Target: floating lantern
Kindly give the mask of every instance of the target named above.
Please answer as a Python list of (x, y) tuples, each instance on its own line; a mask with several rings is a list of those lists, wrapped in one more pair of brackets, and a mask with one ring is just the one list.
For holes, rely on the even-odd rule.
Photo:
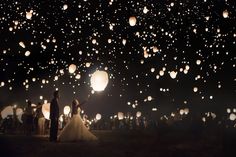
[(182, 108), (179, 112), (181, 116), (182, 115), (185, 113), (183, 109)]
[(26, 12), (26, 17), (29, 21), (30, 19), (31, 21), (33, 10), (30, 10), (30, 12)]
[(177, 72), (173, 71), (170, 72), (170, 77), (173, 79), (175, 79), (177, 75)]
[(136, 114), (136, 117), (141, 117), (141, 112), (139, 110)]
[(223, 11), (223, 14), (222, 14), (224, 18), (228, 18), (229, 16), (229, 14), (227, 10)]
[(122, 112), (118, 112), (118, 118), (119, 120), (123, 120), (124, 118), (124, 114)]
[(197, 86), (196, 88), (195, 86), (193, 89), (194, 92), (197, 92), (198, 90)]
[(50, 103), (46, 103), (42, 105), (42, 112), (44, 116), (47, 120), (50, 120)]
[(109, 81), (107, 72), (103, 71), (97, 71), (93, 73), (90, 81), (91, 83), (91, 87), (92, 87), (94, 91), (103, 91), (106, 87)]
[(236, 120), (236, 115), (233, 113), (231, 113), (229, 117), (230, 120), (232, 121)]
[(137, 21), (136, 17), (135, 16), (131, 16), (129, 19), (129, 22), (130, 26), (135, 26)]
[(97, 113), (96, 116), (96, 120), (100, 120), (102, 118), (101, 114)]
[(69, 114), (71, 109), (70, 106), (65, 106), (63, 112), (64, 110), (64, 114), (67, 115)]
[(76, 66), (75, 64), (71, 64), (69, 67), (69, 73), (71, 73), (71, 74), (75, 72), (77, 67)]

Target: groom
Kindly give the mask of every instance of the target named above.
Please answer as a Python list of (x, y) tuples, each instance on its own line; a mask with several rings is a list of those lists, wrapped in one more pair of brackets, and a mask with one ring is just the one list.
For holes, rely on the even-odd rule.
[(59, 107), (58, 100), (60, 96), (59, 95), (59, 91), (55, 91), (53, 94), (54, 97), (51, 102), (50, 107), (50, 118), (51, 122), (50, 127), (50, 136), (49, 140), (55, 142), (57, 141), (58, 126), (59, 112)]

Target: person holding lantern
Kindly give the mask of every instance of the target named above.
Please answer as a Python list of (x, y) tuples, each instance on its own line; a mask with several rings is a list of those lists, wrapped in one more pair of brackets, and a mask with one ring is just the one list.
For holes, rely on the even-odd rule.
[(50, 107), (50, 121), (51, 119), (50, 128), (50, 135), (49, 140), (53, 142), (56, 142), (57, 140), (58, 127), (59, 113), (59, 107), (58, 100), (60, 96), (59, 95), (59, 91), (55, 91), (53, 94), (54, 97), (51, 102)]

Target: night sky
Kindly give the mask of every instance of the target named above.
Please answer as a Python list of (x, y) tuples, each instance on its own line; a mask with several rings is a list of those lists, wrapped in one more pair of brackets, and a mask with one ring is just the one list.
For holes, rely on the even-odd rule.
[[(0, 3), (0, 108), (17, 103), (20, 107), (26, 105), (26, 99), (30, 99), (35, 104), (46, 99), (50, 101), (54, 90), (58, 88), (61, 94), (60, 105), (62, 110), (64, 105), (70, 105), (73, 99), (77, 98), (82, 102), (91, 93), (90, 80), (91, 74), (97, 70), (106, 71), (109, 75), (109, 83), (105, 91), (93, 93), (87, 104), (82, 107), (89, 116), (94, 116), (97, 112), (108, 116), (119, 111), (126, 112), (133, 112), (140, 111), (150, 114), (155, 107), (161, 115), (183, 107), (189, 107), (191, 112), (205, 112), (209, 111), (220, 112), (226, 112), (226, 108), (236, 108), (236, 0), (135, 0), (131, 1), (121, 0), (33, 0), (29, 1), (17, 0), (2, 1)], [(73, 63), (78, 67), (74, 74), (69, 74), (68, 67)], [(130, 23), (133, 18), (137, 23)]]

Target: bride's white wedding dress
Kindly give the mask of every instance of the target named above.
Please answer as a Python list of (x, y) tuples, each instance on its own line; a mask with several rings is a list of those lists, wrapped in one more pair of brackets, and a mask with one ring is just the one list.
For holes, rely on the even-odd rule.
[(69, 122), (66, 125), (63, 129), (60, 135), (59, 136), (59, 141), (64, 142), (80, 141), (81, 140), (86, 141), (97, 140), (97, 137), (91, 133), (88, 129), (84, 124), (80, 115), (80, 108), (78, 108), (78, 113), (73, 115), (73, 116)]

